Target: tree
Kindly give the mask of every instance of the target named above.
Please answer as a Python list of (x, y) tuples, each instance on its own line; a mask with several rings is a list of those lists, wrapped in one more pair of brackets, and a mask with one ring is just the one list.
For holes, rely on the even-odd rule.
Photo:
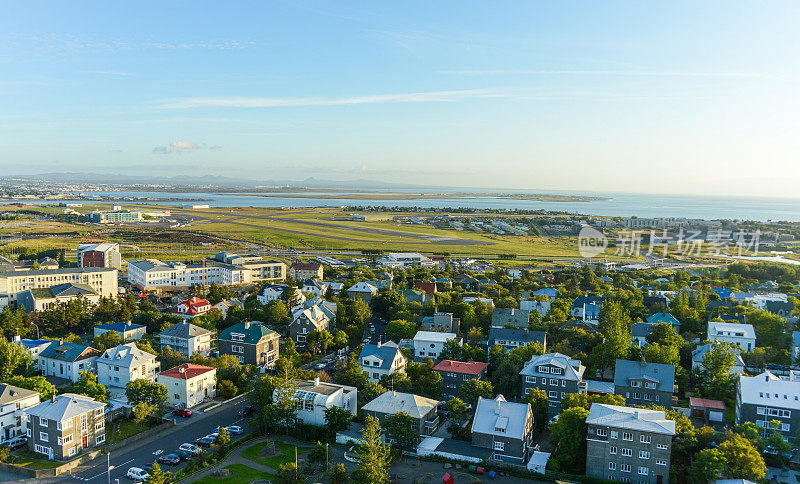
[(599, 364), (604, 368), (612, 367), (616, 359), (623, 359), (627, 357), (630, 348), (632, 344), (631, 329), (631, 322), (629, 314), (618, 301), (608, 301), (602, 307), (600, 313), (600, 325), (601, 331), (605, 339), (603, 343), (598, 346), (599, 354)]
[(334, 340), (333, 336), (326, 330), (318, 330), (314, 329), (309, 334), (306, 341), (307, 346), (311, 349), (314, 354), (321, 350), (323, 353), (327, 353), (327, 348), (333, 344)]
[(107, 403), (109, 394), (105, 386), (99, 383), (96, 375), (87, 371), (80, 372), (80, 377), (79, 381), (73, 384), (70, 389), (71, 392), (90, 397), (99, 402)]
[(390, 448), (381, 440), (381, 428), (377, 419), (367, 414), (362, 431), (361, 445), (356, 451), (359, 458), (358, 468), (353, 474), (354, 481), (358, 484), (381, 484), (387, 481), (390, 458)]
[(589, 411), (582, 407), (574, 407), (562, 412), (558, 421), (551, 427), (551, 441), (554, 447), (554, 465), (556, 470), (564, 470), (569, 469), (582, 474), (585, 470), (587, 427), (585, 421), (588, 416)]
[(394, 415), (387, 416), (384, 420), (384, 428), (389, 439), (393, 440), (397, 448), (401, 450), (410, 450), (420, 443), (420, 431), (414, 428), (415, 419), (404, 412), (399, 412)]
[(140, 401), (133, 406), (134, 421), (138, 423), (142, 423), (158, 412), (158, 407), (155, 406), (146, 402)]
[(706, 484), (719, 478), (725, 468), (725, 463), (720, 453), (717, 449), (704, 449), (694, 455), (694, 461), (690, 471), (690, 475), (692, 482), (699, 484)]
[(644, 354), (646, 361), (654, 363), (670, 364), (676, 366), (680, 365), (680, 347), (664, 345), (657, 343), (650, 343), (644, 347)]
[(217, 384), (217, 393), (224, 399), (229, 399), (235, 396), (239, 389), (229, 380), (220, 380)]
[(8, 342), (4, 338), (0, 338), (0, 381), (4, 382), (13, 375), (21, 375), (27, 370), (32, 360), (31, 355), (22, 346)]
[(290, 462), (288, 463), (280, 464), (277, 469), (277, 474), (280, 482), (287, 484), (301, 484), (306, 482), (306, 476), (301, 473), (294, 462)]
[(549, 418), (549, 399), (546, 392), (544, 390), (537, 388), (531, 388), (529, 393), (525, 397), (525, 402), (531, 405), (534, 421), (537, 432), (541, 432), (547, 425)]
[(107, 331), (93, 338), (91, 345), (97, 349), (102, 352), (109, 348), (113, 348), (123, 343), (124, 341), (122, 337), (118, 332), (111, 330), (112, 331)]
[(466, 404), (459, 398), (456, 397), (447, 402), (446, 407), (449, 413), (448, 416), (449, 423), (447, 429), (454, 438), (458, 438), (466, 441), (465, 437), (469, 437), (469, 429), (464, 427), (464, 423), (468, 420), (467, 408)]
[(386, 388), (385, 388), (376, 382), (367, 382), (362, 391), (360, 391), (358, 396), (365, 402), (371, 401), (386, 392)]
[(335, 382), (341, 384), (356, 387), (361, 392), (367, 383), (368, 378), (359, 364), (357, 355), (354, 355), (347, 359), (343, 368), (334, 375)]
[(127, 383), (125, 392), (129, 403), (135, 405), (138, 403), (146, 403), (157, 408), (162, 408), (166, 403), (168, 396), (168, 389), (162, 384), (141, 379), (137, 379)]
[(225, 447), (231, 443), (231, 437), (229, 433), (226, 428), (220, 426), (217, 436), (214, 443), (220, 447)]
[(674, 347), (679, 347), (683, 346), (684, 342), (683, 338), (680, 336), (671, 323), (662, 321), (652, 327), (651, 331), (646, 338), (648, 343), (656, 343), (660, 345), (664, 345)]
[(706, 392), (706, 396), (715, 396), (718, 398), (729, 398), (733, 396), (737, 376), (732, 370), (736, 361), (736, 349), (729, 343), (714, 341), (711, 347), (706, 353), (703, 358), (703, 367), (700, 373), (702, 384), (701, 389)]
[(340, 463), (330, 469), (329, 474), (330, 479), (332, 483), (337, 484), (347, 484), (349, 480), (350, 476), (348, 471), (344, 464)]
[(51, 398), (51, 396), (57, 394), (57, 389), (42, 376), (23, 377), (18, 375), (7, 379), (5, 382), (11, 385), (35, 391), (40, 393), (40, 399), (43, 401)]
[(604, 395), (594, 395), (570, 393), (565, 395), (561, 402), (562, 410), (564, 410), (575, 407), (581, 407), (589, 411), (593, 403), (598, 403), (621, 406), (625, 406), (625, 398), (621, 395), (608, 394)]
[(724, 476), (732, 478), (741, 478), (757, 482), (764, 478), (766, 471), (766, 466), (762, 457), (750, 441), (736, 434), (729, 434), (729, 438), (719, 445), (716, 449), (725, 463), (725, 467)]
[(332, 406), (324, 411), (325, 426), (328, 433), (329, 438), (335, 437), (336, 433), (342, 430), (349, 428), (352, 420), (352, 415), (350, 411), (336, 406)]
[(285, 369), (283, 373), (275, 377), (275, 393), (273, 400), (277, 413), (278, 421), (285, 425), (287, 436), (289, 432), (289, 428), (295, 421), (297, 412), (296, 408), (298, 384), (289, 369)]
[(168, 346), (163, 346), (160, 353), (159, 358), (162, 364), (162, 369), (169, 369), (179, 365), (188, 361), (188, 358), (184, 355)]
[(462, 384), (459, 391), (460, 398), (467, 404), (476, 405), (479, 397), (488, 398), (493, 398), (494, 394), (494, 391), (492, 383), (476, 379), (470, 379)]
[(413, 322), (404, 320), (395, 320), (389, 322), (386, 327), (386, 332), (387, 338), (397, 341), (404, 339), (412, 339), (417, 331), (417, 324)]

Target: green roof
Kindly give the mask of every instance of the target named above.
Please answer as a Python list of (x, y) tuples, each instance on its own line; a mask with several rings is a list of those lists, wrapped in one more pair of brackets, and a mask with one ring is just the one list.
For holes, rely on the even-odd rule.
[(245, 328), (245, 323), (238, 323), (222, 331), (217, 338), (219, 340), (234, 341), (231, 335), (234, 333), (242, 334), (246, 335), (243, 341), (235, 340), (238, 342), (255, 345), (264, 337), (274, 333), (277, 335), (277, 333), (258, 321), (250, 322), (249, 328)]

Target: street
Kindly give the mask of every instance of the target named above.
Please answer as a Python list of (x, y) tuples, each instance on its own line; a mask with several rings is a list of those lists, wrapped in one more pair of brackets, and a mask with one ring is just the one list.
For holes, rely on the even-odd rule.
[[(101, 484), (109, 482), (114, 483), (118, 480), (120, 484), (130, 482), (126, 475), (129, 468), (134, 467), (142, 468), (153, 463), (159, 456), (168, 454), (175, 450), (183, 443), (192, 443), (196, 439), (214, 432), (218, 426), (240, 425), (247, 431), (247, 418), (243, 419), (237, 414), (242, 407), (242, 398), (228, 404), (214, 409), (206, 413), (196, 413), (188, 419), (177, 417), (177, 426), (160, 434), (156, 438), (143, 440), (111, 452), (110, 463), (113, 468), (108, 476), (107, 458), (105, 454), (65, 475), (50, 479), (39, 479), (38, 482), (57, 483), (73, 483), (77, 481)], [(12, 474), (1, 473), (0, 482), (17, 482), (23, 479)], [(175, 472), (185, 465), (185, 461), (175, 467), (161, 464), (162, 470)], [(233, 440), (242, 436), (231, 435)]]

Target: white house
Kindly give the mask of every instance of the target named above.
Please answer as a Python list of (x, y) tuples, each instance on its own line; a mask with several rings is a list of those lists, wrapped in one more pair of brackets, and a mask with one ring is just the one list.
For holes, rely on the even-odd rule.
[(306, 381), (298, 381), (296, 410), (296, 418), (304, 424), (325, 427), (325, 412), (328, 408), (337, 407), (349, 411), (354, 418), (357, 412), (357, 389), (353, 387), (325, 382), (320, 382), (319, 378)]
[(327, 291), (329, 286), (328, 283), (323, 281), (319, 279), (309, 279), (304, 282), (301, 289), (303, 293), (308, 294), (312, 294), (316, 296), (320, 297), (324, 296)]
[[(259, 292), (256, 297), (259, 303), (265, 305), (274, 300), (281, 300), (285, 291), (289, 288), (284, 284), (266, 284)], [(302, 293), (299, 288), (294, 287), (294, 298), (295, 303), (291, 309), (301, 306), (306, 301), (306, 297)]]
[(123, 322), (109, 323), (97, 325), (93, 328), (94, 336), (97, 337), (109, 331), (114, 331), (118, 333), (123, 340), (140, 340), (146, 333), (146, 326), (133, 324), (129, 321), (127, 322)]
[(45, 349), (39, 355), (39, 368), (43, 376), (51, 376), (66, 379), (72, 382), (77, 382), (80, 378), (80, 373), (83, 371), (96, 372), (96, 359), (100, 356), (100, 352), (96, 349), (88, 346), (72, 343), (60, 341), (54, 341)]
[(191, 408), (206, 400), (216, 397), (216, 369), (190, 363), (185, 363), (174, 368), (156, 374), (156, 382), (166, 386), (168, 390), (168, 404), (178, 408)]
[(378, 382), (383, 375), (390, 375), (397, 372), (404, 373), (407, 365), (407, 361), (397, 344), (391, 341), (383, 344), (364, 344), (358, 360), (363, 372), (367, 373), (368, 377), (371, 382)]
[(756, 346), (756, 335), (753, 326), (749, 324), (743, 324), (728, 322), (722, 322), (708, 321), (707, 339), (710, 341), (716, 341), (725, 342), (740, 346), (744, 351), (751, 352)]
[(538, 311), (542, 317), (546, 316), (550, 309), (551, 305), (551, 301), (525, 300), (520, 300), (520, 309), (530, 311)]
[(190, 358), (195, 352), (205, 356), (211, 351), (211, 343), (214, 338), (214, 333), (207, 329), (185, 321), (173, 325), (157, 335), (160, 346), (168, 346), (172, 349), (180, 352)]
[(38, 370), (40, 369), (39, 364), (39, 354), (53, 343), (53, 340), (39, 339), (23, 339), (17, 335), (13, 337), (13, 343), (23, 347), (32, 357), (32, 364), (33, 369)]
[(156, 373), (160, 367), (156, 359), (156, 355), (140, 350), (133, 342), (108, 349), (96, 360), (98, 378), (98, 382), (106, 386), (125, 388), (128, 382), (138, 379), (144, 379), (151, 382), (155, 380)]
[(40, 393), (35, 391), (17, 387), (0, 382), (0, 444), (12, 438), (26, 434), (26, 427), (22, 417), (26, 409), (38, 405), (40, 401)]
[(414, 357), (421, 359), (425, 357), (429, 357), (435, 360), (438, 359), (444, 348), (445, 343), (450, 340), (456, 340), (461, 346), (462, 340), (453, 333), (449, 333), (422, 331), (418, 331), (413, 339), (414, 351)]

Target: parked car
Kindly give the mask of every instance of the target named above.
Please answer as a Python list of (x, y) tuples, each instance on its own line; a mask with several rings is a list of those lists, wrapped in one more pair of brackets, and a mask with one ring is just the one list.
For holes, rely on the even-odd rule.
[(214, 443), (215, 439), (211, 438), (212, 437), (204, 436), (206, 437), (202, 437), (195, 440), (195, 444), (200, 447), (208, 448), (212, 446)]
[(181, 458), (177, 455), (173, 453), (173, 454), (164, 455), (159, 457), (158, 460), (159, 463), (170, 465), (177, 465), (181, 462)]
[(239, 412), (239, 416), (244, 417), (249, 416), (255, 413), (255, 408), (251, 405), (245, 405)]
[(318, 371), (321, 370), (323, 370), (326, 366), (326, 364), (324, 363), (316, 363), (313, 368)]
[(134, 480), (145, 480), (150, 476), (144, 469), (136, 467), (131, 467), (127, 473), (127, 477)]
[(548, 427), (553, 425), (558, 422), (560, 415), (561, 414), (557, 415), (556, 414), (553, 418), (552, 417), (548, 423)]
[(184, 418), (188, 418), (192, 416), (194, 414), (191, 410), (183, 408), (179, 408), (181, 409), (176, 409), (172, 411), (173, 415), (179, 416)]
[(202, 452), (202, 449), (201, 449), (197, 446), (193, 444), (188, 443), (184, 443), (179, 446), (179, 450), (190, 453), (191, 454), (198, 454)]
[(172, 454), (177, 456), (182, 461), (186, 461), (194, 455), (190, 453), (182, 450), (177, 450), (172, 453)]
[(243, 429), (241, 426), (233, 425), (231, 426), (225, 427), (226, 431), (230, 434), (237, 435), (239, 435), (243, 433)]
[(9, 449), (13, 450), (27, 445), (27, 437), (23, 436), (18, 436), (8, 440), (5, 444)]

